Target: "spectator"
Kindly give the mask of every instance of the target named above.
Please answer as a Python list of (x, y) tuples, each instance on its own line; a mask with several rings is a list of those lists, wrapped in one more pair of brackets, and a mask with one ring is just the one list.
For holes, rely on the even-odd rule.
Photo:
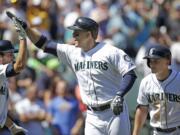
[(27, 89), (26, 92), (26, 97), (22, 100), (16, 103), (15, 106), (15, 110), (17, 111), (17, 115), (18, 113), (20, 119), (23, 123), (22, 122), (22, 126), (26, 128), (28, 131), (27, 135), (43, 135), (45, 134), (45, 130), (44, 130), (42, 125), (41, 122), (45, 120), (46, 116), (45, 106), (43, 106), (43, 103), (39, 100), (38, 100), (36, 96), (37, 94), (37, 90), (36, 85), (32, 83)]
[(78, 106), (78, 102), (76, 98), (72, 95), (69, 93), (67, 82), (63, 80), (59, 80), (55, 85), (55, 92), (56, 96), (54, 97), (49, 105), (49, 109), (48, 109), (50, 114), (48, 119), (52, 124), (55, 130), (56, 129), (58, 131), (58, 135), (76, 135), (78, 134), (83, 121), (81, 113)]

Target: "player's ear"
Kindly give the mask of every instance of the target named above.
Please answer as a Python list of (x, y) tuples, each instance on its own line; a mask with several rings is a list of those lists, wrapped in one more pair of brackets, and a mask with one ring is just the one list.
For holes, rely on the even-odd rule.
[(87, 31), (85, 34), (87, 35), (85, 36), (89, 38), (92, 37), (92, 35), (90, 31)]
[(166, 62), (167, 65), (171, 65), (171, 60), (167, 59)]
[(87, 31), (87, 35), (90, 36), (92, 35), (90, 31)]
[(90, 31), (88, 31), (88, 36), (92, 38), (93, 38), (93, 33)]

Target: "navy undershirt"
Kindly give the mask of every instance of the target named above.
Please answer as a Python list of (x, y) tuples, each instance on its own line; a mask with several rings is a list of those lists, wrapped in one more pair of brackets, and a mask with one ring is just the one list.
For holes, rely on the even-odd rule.
[(131, 89), (137, 77), (134, 71), (132, 70), (130, 71), (124, 75), (122, 80), (120, 84), (120, 89), (118, 93), (116, 94), (123, 96)]
[(11, 63), (9, 64), (8, 65), (6, 71), (6, 76), (7, 78), (10, 77), (17, 75), (18, 73), (15, 72), (13, 66), (13, 64)]

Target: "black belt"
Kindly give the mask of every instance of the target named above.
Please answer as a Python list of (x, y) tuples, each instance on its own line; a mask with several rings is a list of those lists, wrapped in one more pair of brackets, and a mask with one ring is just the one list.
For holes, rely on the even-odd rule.
[(169, 133), (173, 132), (179, 128), (180, 128), (180, 126), (176, 126), (178, 127), (167, 128), (167, 129), (156, 128), (155, 127), (156, 131), (160, 132)]
[(110, 108), (110, 104), (107, 104), (102, 106), (96, 107), (91, 107), (87, 106), (88, 111), (89, 110), (98, 111), (103, 111)]

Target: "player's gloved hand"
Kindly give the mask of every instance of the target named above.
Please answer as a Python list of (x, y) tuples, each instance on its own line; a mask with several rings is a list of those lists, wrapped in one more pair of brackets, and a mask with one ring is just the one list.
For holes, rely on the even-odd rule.
[(26, 29), (27, 27), (27, 23), (20, 18), (19, 18), (10, 12), (8, 10), (6, 13), (9, 18), (13, 20), (13, 17), (15, 21), (19, 23), (19, 25), (21, 25), (23, 29)]
[(111, 105), (111, 109), (115, 115), (120, 115), (120, 114), (123, 110), (123, 102), (124, 100), (122, 96), (117, 94), (113, 100), (112, 99)]
[(16, 20), (14, 16), (12, 19), (13, 21), (13, 25), (14, 23), (15, 28), (19, 35), (19, 39), (22, 40), (20, 39), (25, 39), (26, 37), (26, 33), (24, 29), (20, 23), (18, 23), (20, 22)]
[(26, 135), (27, 131), (27, 130), (15, 124), (13, 124), (9, 129), (11, 133), (11, 135)]

